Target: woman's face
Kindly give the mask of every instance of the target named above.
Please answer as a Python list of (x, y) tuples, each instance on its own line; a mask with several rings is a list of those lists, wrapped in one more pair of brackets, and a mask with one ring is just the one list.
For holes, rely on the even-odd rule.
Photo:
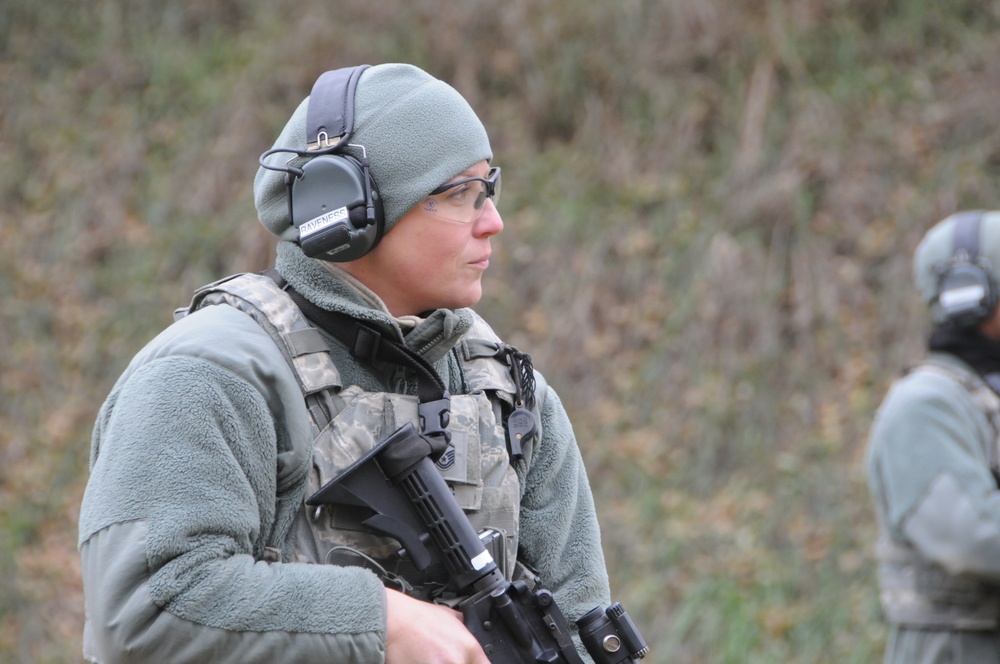
[[(438, 201), (427, 199), (403, 216), (370, 253), (357, 260), (342, 264), (343, 268), (377, 294), (394, 316), (412, 315), (440, 308), (456, 308), (476, 305), (482, 294), (481, 277), (488, 267), (491, 253), (490, 238), (503, 230), (503, 222), (492, 201), (487, 199), (478, 218), (463, 222), (446, 218), (439, 213)], [(472, 177), (486, 178), (491, 170), (485, 159), (456, 176), (451, 183)], [(445, 204), (447, 198), (462, 200), (464, 184), (434, 196)]]

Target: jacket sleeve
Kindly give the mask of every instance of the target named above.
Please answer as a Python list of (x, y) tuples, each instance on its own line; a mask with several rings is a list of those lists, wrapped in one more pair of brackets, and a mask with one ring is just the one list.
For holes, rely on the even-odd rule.
[[(609, 583), (594, 502), (585, 468), (570, 421), (556, 393), (546, 385), (539, 393), (541, 418), (540, 437), (533, 446), (528, 470), (522, 480), (520, 527), (520, 546), (526, 562), (538, 570), (543, 581), (554, 593), (556, 600), (575, 632), (574, 621), (596, 606), (610, 604)], [(577, 649), (583, 652), (578, 642)]]
[(80, 538), (87, 618), (85, 653), (93, 661), (112, 662), (378, 662), (384, 659), (384, 589), (375, 576), (358, 568), (263, 562), (263, 552), (271, 537), (278, 496), (278, 436), (271, 407), (254, 384), (224, 367), (199, 357), (171, 355), (147, 361), (118, 385), (103, 408), (95, 429), (90, 478), (81, 509)]
[(959, 385), (940, 376), (912, 375), (899, 382), (887, 396), (872, 428), (869, 464), (870, 481), (881, 517), (890, 533), (914, 547), (921, 556), (954, 574), (966, 573), (1000, 580), (1000, 493), (989, 466), (995, 433)]

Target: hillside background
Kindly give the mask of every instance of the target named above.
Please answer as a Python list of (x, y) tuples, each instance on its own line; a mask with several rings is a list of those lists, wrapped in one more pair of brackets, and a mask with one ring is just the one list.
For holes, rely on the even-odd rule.
[(862, 470), (870, 419), (893, 375), (921, 353), (927, 326), (909, 278), (909, 255), (925, 228), (957, 209), (1000, 207), (1000, 2), (893, 0), (510, 0), (504, 2), (424, 0), (89, 0), (0, 0), (0, 579), (0, 662), (78, 663), (83, 601), (75, 546), (78, 505), (85, 485), (90, 429), (100, 403), (131, 356), (166, 324), (194, 287), (233, 272), (267, 268), (274, 245), (255, 219), (250, 188), (258, 159), (322, 70), (362, 63), (409, 61), (454, 84), (481, 114), (504, 172), (504, 233), (498, 238), (481, 310), (503, 336), (532, 355), (573, 416), (599, 505), (614, 594), (637, 620), (658, 664), (878, 662), (887, 632), (879, 617), (871, 557), (874, 529)]

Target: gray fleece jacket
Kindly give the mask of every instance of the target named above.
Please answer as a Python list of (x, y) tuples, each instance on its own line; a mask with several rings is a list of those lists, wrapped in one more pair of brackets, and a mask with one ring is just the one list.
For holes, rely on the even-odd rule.
[[(211, 306), (181, 319), (156, 337), (134, 358), (103, 405), (94, 428), (88, 483), (81, 510), (79, 539), (86, 600), (85, 656), (103, 664), (118, 662), (382, 662), (385, 650), (385, 592), (378, 578), (363, 568), (270, 561), (287, 554), (291, 527), (302, 505), (312, 457), (309, 415), (293, 373), (269, 335), (244, 313), (227, 306)], [(570, 422), (555, 392), (546, 386), (536, 397), (541, 411), (540, 432), (521, 465), (520, 538), (524, 559), (537, 568), (571, 622), (598, 604), (609, 604), (608, 582), (591, 492)], [(460, 374), (452, 349), (473, 322), (471, 310), (438, 310), (407, 331), (383, 309), (288, 242), (281, 242), (276, 267), (296, 290), (321, 307), (348, 312), (422, 352), (437, 368), (453, 393), (461, 393)], [(335, 340), (329, 346), (344, 384), (371, 390), (413, 389), (412, 381), (399, 382), (396, 368), (359, 365)]]
[[(950, 374), (962, 375), (968, 383), (986, 387), (970, 367), (950, 354), (932, 353), (929, 360), (949, 370), (945, 372), (922, 365), (896, 382), (886, 396), (871, 428), (867, 460), (868, 480), (881, 533), (878, 549), (883, 606), (891, 622), (895, 611), (915, 624), (893, 624), (885, 656), (886, 664), (938, 664), (951, 663), (1000, 664), (1000, 630), (971, 622), (969, 618), (990, 616), (997, 625), (1000, 588), (1000, 491), (990, 470), (997, 453), (997, 432), (965, 387)], [(935, 622), (941, 615), (966, 621), (965, 627), (951, 629)]]

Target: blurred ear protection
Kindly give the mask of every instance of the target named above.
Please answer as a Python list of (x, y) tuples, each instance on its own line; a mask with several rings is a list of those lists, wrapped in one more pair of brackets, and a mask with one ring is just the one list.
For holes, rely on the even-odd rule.
[[(374, 248), (383, 235), (384, 221), (381, 202), (364, 147), (349, 143), (354, 123), (354, 100), (357, 83), (362, 73), (369, 65), (327, 71), (319, 77), (312, 88), (307, 110), (306, 135), (307, 149), (274, 148), (261, 155), (259, 162), (266, 169), (284, 171), (288, 190), (289, 216), (293, 226), (298, 229), (298, 242), (306, 256), (334, 262), (347, 262), (362, 257)], [(310, 159), (300, 167), (292, 166), (293, 156), (284, 167), (265, 164), (266, 158), (275, 153), (287, 153)], [(359, 149), (362, 155), (359, 159), (341, 151), (348, 146)]]
[(933, 307), (935, 323), (962, 328), (974, 327), (988, 318), (997, 306), (997, 287), (989, 262), (980, 255), (980, 239), (983, 211), (970, 211), (956, 215), (952, 257), (938, 268), (938, 280), (937, 299)]

